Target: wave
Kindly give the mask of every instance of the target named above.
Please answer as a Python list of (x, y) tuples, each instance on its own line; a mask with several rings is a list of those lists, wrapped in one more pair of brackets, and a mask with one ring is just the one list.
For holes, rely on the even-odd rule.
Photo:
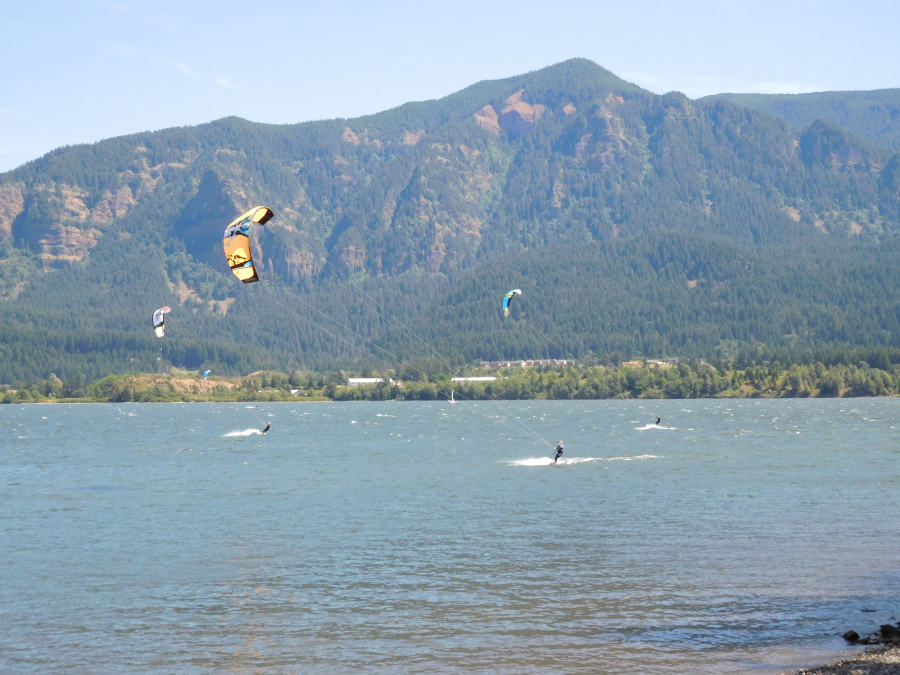
[(245, 437), (253, 435), (262, 435), (261, 431), (257, 429), (248, 429), (240, 431), (234, 431), (224, 434), (222, 438), (237, 437)]
[[(641, 455), (637, 456), (623, 456), (600, 458), (595, 457), (577, 458), (560, 458), (557, 463), (559, 465), (574, 465), (582, 463), (610, 461), (635, 461), (653, 459), (662, 459), (662, 456), (648, 455)], [(513, 460), (507, 464), (511, 466), (546, 466), (555, 464), (551, 457), (533, 457), (528, 459)]]
[(605, 458), (600, 461), (636, 461), (654, 459), (663, 459), (665, 456), (645, 455), (639, 455), (637, 456), (621, 456)]

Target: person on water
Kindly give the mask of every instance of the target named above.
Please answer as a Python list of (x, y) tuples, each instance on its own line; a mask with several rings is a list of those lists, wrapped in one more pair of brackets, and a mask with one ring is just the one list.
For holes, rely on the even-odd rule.
[(271, 427), (271, 423), (267, 423), (265, 427), (262, 431), (261, 433), (264, 434), (268, 433), (267, 432)]
[(658, 425), (659, 425), (661, 421), (661, 417), (657, 415), (655, 424)]
[(555, 449), (556, 455), (553, 463), (556, 464), (559, 458), (563, 455), (564, 449), (563, 441), (561, 439)]

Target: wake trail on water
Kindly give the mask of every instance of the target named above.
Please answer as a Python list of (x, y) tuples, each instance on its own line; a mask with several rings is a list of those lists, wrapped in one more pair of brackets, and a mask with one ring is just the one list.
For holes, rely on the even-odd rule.
[[(556, 464), (559, 465), (574, 465), (583, 463), (613, 461), (636, 461), (654, 459), (662, 459), (662, 456), (648, 455), (641, 455), (637, 456), (623, 456), (600, 458), (593, 457), (581, 458), (560, 458)], [(545, 466), (554, 464), (553, 458), (548, 457), (531, 458), (514, 460), (507, 464), (511, 466)]]
[(655, 429), (664, 430), (677, 430), (677, 428), (654, 424), (649, 424), (642, 427), (636, 427), (635, 430), (643, 431)]
[(242, 430), (234, 431), (224, 434), (222, 438), (237, 437), (245, 437), (253, 435), (262, 435), (262, 432), (260, 430), (251, 428), (251, 429)]

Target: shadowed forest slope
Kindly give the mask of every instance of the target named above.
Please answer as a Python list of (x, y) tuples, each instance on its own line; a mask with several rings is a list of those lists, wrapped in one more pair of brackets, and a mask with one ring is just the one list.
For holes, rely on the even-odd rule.
[(805, 129), (817, 119), (827, 120), (852, 132), (892, 153), (900, 151), (900, 89), (883, 89), (885, 90), (859, 91), (822, 92), (803, 94), (725, 94), (707, 97), (701, 101), (709, 101), (719, 98), (724, 98), (744, 107), (762, 111), (786, 120), (796, 129)]

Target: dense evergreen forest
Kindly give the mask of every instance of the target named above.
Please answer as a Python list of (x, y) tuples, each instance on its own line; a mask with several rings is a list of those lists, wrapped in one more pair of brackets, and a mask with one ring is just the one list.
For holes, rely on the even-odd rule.
[[(111, 374), (156, 372), (159, 363), (238, 376), (258, 369), (309, 370), (396, 368), (414, 362), (421, 371), (458, 368), (477, 359), (569, 357), (600, 362), (611, 358), (679, 356), (709, 359), (724, 349), (783, 349), (798, 354), (828, 347), (900, 347), (897, 247), (900, 228), (900, 153), (884, 136), (854, 122), (855, 133), (822, 114), (804, 124), (722, 98), (692, 101), (680, 94), (652, 95), (586, 60), (572, 60), (527, 75), (479, 83), (441, 100), (410, 104), (368, 117), (280, 126), (257, 124), (236, 118), (64, 148), (0, 176), (0, 383), (49, 381), (50, 372), (67, 382), (90, 382)], [(229, 272), (222, 253), (222, 231), (238, 213), (259, 202), (272, 207), (278, 217), (252, 234), (264, 282), (244, 286)], [(154, 338), (149, 315), (163, 304), (171, 307), (164, 339)], [(499, 312), (500, 298), (509, 288), (522, 288), (507, 319)]]
[(892, 153), (900, 151), (900, 88), (869, 91), (822, 92), (802, 94), (724, 94), (707, 97), (701, 100), (727, 99), (741, 106), (761, 111), (786, 120), (797, 130), (805, 129), (817, 119), (827, 120), (852, 132)]

